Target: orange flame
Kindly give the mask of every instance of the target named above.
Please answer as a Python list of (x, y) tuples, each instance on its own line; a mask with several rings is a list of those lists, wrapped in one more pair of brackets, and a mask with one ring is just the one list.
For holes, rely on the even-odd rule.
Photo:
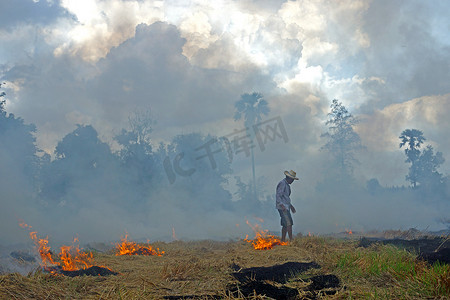
[(255, 233), (255, 238), (252, 240), (248, 240), (248, 234), (244, 240), (252, 244), (255, 250), (266, 250), (271, 249), (276, 245), (285, 245), (289, 244), (287, 242), (283, 242), (277, 237), (268, 233), (268, 230), (262, 230), (258, 224), (254, 225), (251, 225), (247, 220), (246, 223), (252, 228)]
[(116, 247), (117, 251), (116, 256), (125, 255), (149, 255), (162, 256), (164, 253), (164, 251), (160, 251), (159, 248), (153, 249), (153, 248), (150, 244), (144, 245), (140, 245), (134, 242), (130, 241), (127, 240), (128, 236), (128, 234), (126, 234), (124, 238), (121, 238), (121, 243), (116, 244)]
[[(93, 256), (91, 252), (86, 253), (81, 251), (78, 245), (74, 245), (79, 241), (76, 237), (74, 240), (72, 246), (62, 246), (58, 255), (60, 262), (54, 260), (52, 256), (51, 247), (49, 246), (48, 235), (44, 238), (38, 238), (36, 230), (29, 233), (30, 237), (34, 242), (39, 253), (41, 260), (41, 266), (45, 267), (54, 266), (59, 266), (65, 271), (73, 271), (81, 269), (85, 269), (91, 267), (92, 263)], [(28, 225), (23, 222), (22, 221), (19, 225), (23, 228), (31, 229), (33, 227)]]
[(59, 256), (60, 256), (62, 269), (66, 271), (73, 271), (81, 269), (85, 269), (91, 267), (92, 265), (93, 256), (92, 252), (81, 252), (78, 246), (74, 244), (78, 243), (78, 238), (74, 238), (72, 246), (62, 246)]
[[(57, 264), (53, 259), (51, 255), (50, 247), (48, 244), (48, 236), (42, 239), (37, 237), (37, 232), (30, 232), (29, 235), (30, 237), (34, 242), (36, 246), (42, 261), (42, 265), (46, 266), (50, 264), (51, 265), (53, 265)], [(31, 228), (31, 225), (30, 227), (27, 228)]]

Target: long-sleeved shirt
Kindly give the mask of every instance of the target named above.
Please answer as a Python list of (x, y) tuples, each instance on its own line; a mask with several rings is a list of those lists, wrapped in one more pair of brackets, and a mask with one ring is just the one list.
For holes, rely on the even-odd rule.
[(276, 189), (276, 208), (279, 209), (283, 209), (283, 207), (288, 210), (289, 210), (291, 205), (291, 201), (290, 197), (291, 191), (289, 183), (287, 182), (285, 178), (279, 182)]

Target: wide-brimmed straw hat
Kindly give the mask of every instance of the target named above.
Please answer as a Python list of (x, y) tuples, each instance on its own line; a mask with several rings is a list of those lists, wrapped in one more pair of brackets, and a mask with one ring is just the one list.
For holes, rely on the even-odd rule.
[(296, 172), (295, 172), (292, 170), (288, 171), (284, 171), (284, 174), (289, 177), (295, 179), (293, 180), (298, 180), (300, 179), (296, 177)]

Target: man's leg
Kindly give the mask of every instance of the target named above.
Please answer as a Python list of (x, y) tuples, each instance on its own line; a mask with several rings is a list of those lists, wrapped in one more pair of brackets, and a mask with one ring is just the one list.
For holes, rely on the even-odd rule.
[(288, 226), (287, 225), (287, 230), (289, 237), (290, 241), (292, 241), (292, 225)]
[(287, 229), (284, 225), (282, 228), (282, 236), (281, 241), (284, 242), (286, 238)]

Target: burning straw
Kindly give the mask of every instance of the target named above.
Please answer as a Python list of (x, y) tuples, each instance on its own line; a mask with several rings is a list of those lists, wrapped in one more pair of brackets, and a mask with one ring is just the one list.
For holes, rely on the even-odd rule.
[(73, 242), (71, 246), (61, 246), (60, 253), (56, 255), (59, 259), (58, 261), (53, 258), (53, 254), (49, 245), (48, 235), (44, 238), (39, 238), (36, 231), (32, 231), (32, 226), (28, 225), (22, 221), (18, 224), (23, 228), (29, 230), (29, 236), (34, 242), (40, 258), (41, 260), (40, 264), (44, 271), (54, 274), (62, 274), (68, 276), (91, 275), (102, 275), (117, 274), (109, 269), (110, 268), (95, 266), (93, 264), (93, 256), (92, 252), (84, 252), (80, 250), (78, 243), (78, 238), (74, 238)]
[(279, 245), (288, 245), (288, 243), (282, 241), (277, 237), (268, 233), (268, 230), (262, 230), (259, 224), (252, 225), (247, 220), (246, 223), (252, 228), (255, 233), (255, 237), (252, 241), (248, 239), (248, 234), (245, 240), (253, 245), (254, 249), (259, 250), (268, 250), (273, 248), (274, 246)]
[(121, 239), (121, 243), (116, 244), (116, 248), (117, 250), (116, 256), (125, 255), (147, 255), (162, 256), (164, 253), (164, 251), (160, 251), (159, 248), (153, 249), (148, 240), (147, 245), (141, 245), (131, 241), (128, 241), (128, 234), (127, 234)]

